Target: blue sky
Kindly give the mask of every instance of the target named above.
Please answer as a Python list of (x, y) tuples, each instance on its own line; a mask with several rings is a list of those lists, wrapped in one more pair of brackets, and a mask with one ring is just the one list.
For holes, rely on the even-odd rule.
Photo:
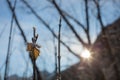
[[(49, 72), (53, 72), (55, 67), (54, 64), (54, 54), (53, 37), (51, 34), (40, 21), (36, 19), (36, 18), (30, 11), (20, 0), (18, 0), (18, 2), (16, 8), (16, 12), (21, 25), (29, 42), (31, 41), (32, 33), (32, 27), (35, 26), (39, 35), (38, 44), (39, 44), (43, 47), (39, 50), (41, 50), (41, 53), (36, 62), (37, 63), (40, 70), (46, 70)], [(32, 74), (32, 68), (31, 63), (28, 57), (28, 52), (26, 51), (26, 47), (24, 46), (24, 42), (16, 25), (15, 23), (13, 26), (12, 39), (11, 44), (12, 42), (11, 49), (11, 54), (9, 68), (9, 75), (18, 74), (16, 75), (22, 76), (24, 71), (27, 63), (30, 65), (28, 67), (28, 72), (27, 76), (33, 75)], [(2, 31), (2, 35), (0, 37), (0, 46), (1, 44), (0, 51), (0, 68), (5, 61), (5, 59), (7, 51), (8, 42), (10, 25), (11, 15), (11, 13), (6, 2), (6, 0), (0, 0), (0, 34)], [(27, 0), (39, 15), (49, 24), (51, 28), (53, 28), (57, 35), (58, 29), (59, 15), (58, 13), (52, 5), (46, 0)], [(72, 15), (83, 24), (85, 25), (85, 17), (84, 8), (81, 8), (85, 5), (84, 4), (83, 0), (79, 1), (80, 0), (61, 0), (61, 2), (60, 4), (60, 0), (57, 0), (57, 3), (60, 5), (62, 9), (68, 12)], [(120, 4), (115, 5), (112, 1), (113, 0), (105, 1), (107, 0), (102, 0), (100, 5), (103, 7), (101, 7), (102, 11), (102, 18), (103, 20), (105, 25), (109, 24), (115, 20), (119, 17), (120, 17), (120, 9), (116, 6)], [(81, 45), (76, 39), (74, 35), (68, 27), (64, 21), (62, 21), (62, 40), (66, 42), (72, 49), (73, 50), (79, 54), (81, 51)], [(100, 31), (99, 23), (96, 20), (94, 16), (96, 16), (96, 11), (92, 2), (88, 3), (92, 6), (90, 6), (90, 25), (91, 29), (90, 31), (92, 42), (95, 40), (97, 35)], [(62, 59), (61, 62), (62, 70), (66, 69), (68, 67), (73, 64), (75, 64), (78, 60), (77, 58), (68, 52), (66, 48), (63, 46), (62, 45), (61, 52)], [(86, 40), (85, 34), (83, 32), (71, 19), (70, 21), (74, 26), (83, 39)], [(3, 74), (4, 72), (4, 67), (3, 67), (1, 72), (0, 73)], [(15, 1), (13, 0), (9, 0), (13, 2)], [(115, 0), (116, 2), (118, 1), (119, 3), (119, 0)], [(70, 43), (74, 43), (75, 44), (70, 44)], [(56, 39), (56, 43), (57, 45), (57, 41)]]

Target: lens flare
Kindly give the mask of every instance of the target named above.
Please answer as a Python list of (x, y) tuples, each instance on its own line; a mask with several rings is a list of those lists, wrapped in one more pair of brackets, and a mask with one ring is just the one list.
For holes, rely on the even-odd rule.
[(84, 49), (81, 54), (81, 58), (82, 57), (87, 59), (90, 58), (91, 54), (89, 50), (88, 49)]

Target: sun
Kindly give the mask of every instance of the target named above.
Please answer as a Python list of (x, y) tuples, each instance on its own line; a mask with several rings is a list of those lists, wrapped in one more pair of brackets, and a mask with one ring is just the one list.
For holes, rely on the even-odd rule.
[(89, 50), (88, 49), (84, 49), (81, 54), (80, 56), (86, 59), (90, 58), (91, 54)]

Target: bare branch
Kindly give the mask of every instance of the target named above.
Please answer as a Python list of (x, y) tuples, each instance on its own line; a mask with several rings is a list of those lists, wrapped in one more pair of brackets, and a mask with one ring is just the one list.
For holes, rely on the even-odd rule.
[(6, 24), (5, 27), (4, 25), (0, 33), (0, 39), (2, 35), (5, 30), (6, 26), (5, 28)]
[(85, 2), (85, 6), (86, 18), (86, 25), (87, 23), (86, 33), (88, 41), (88, 44), (91, 45), (90, 35), (89, 30), (89, 18), (88, 5), (88, 0), (84, 0)]
[[(36, 18), (42, 22), (45, 26), (52, 34), (56, 39), (58, 39), (57, 35), (55, 33), (45, 21), (39, 16), (29, 4), (24, 0), (21, 1), (31, 10), (31, 11), (36, 17)], [(69, 46), (67, 46), (61, 39), (60, 41), (68, 50), (69, 51), (78, 58), (80, 59), (79, 55), (78, 55), (73, 51), (71, 50)]]
[(63, 10), (62, 9), (63, 14), (70, 18), (71, 19), (75, 22), (85, 31), (86, 31), (85, 26), (72, 16)]
[(55, 7), (59, 13), (63, 18), (68, 25), (69, 27), (75, 35), (78, 40), (79, 41), (80, 41), (83, 46), (89, 45), (87, 44), (86, 44), (78, 34), (75, 29), (70, 23), (64, 15), (59, 7), (55, 1), (55, 0), (52, 1), (52, 2)]
[(98, 1), (94, 0), (93, 0), (96, 6), (98, 13), (98, 19), (100, 23), (102, 30), (104, 29), (104, 25), (102, 21), (101, 13), (100, 8)]

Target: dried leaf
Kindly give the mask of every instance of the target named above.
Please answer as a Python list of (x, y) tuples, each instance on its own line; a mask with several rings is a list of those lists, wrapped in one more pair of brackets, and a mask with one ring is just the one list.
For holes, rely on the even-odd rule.
[(27, 43), (27, 51), (32, 51), (33, 45), (32, 43)]

